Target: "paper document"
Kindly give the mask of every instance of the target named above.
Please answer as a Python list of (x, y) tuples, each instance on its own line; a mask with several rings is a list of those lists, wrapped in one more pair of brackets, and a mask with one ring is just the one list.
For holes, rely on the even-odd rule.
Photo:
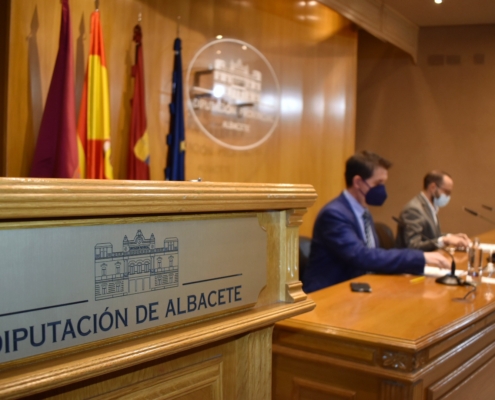
[[(495, 278), (489, 277), (483, 277), (482, 275), (482, 283), (493, 284), (495, 284)], [(471, 276), (467, 276), (466, 279), (467, 282), (472, 282), (472, 280)]]
[[(424, 275), (431, 277), (440, 277), (450, 273), (450, 269), (445, 269), (426, 265), (424, 271)], [(467, 275), (467, 271), (463, 270), (456, 270), (456, 276), (461, 277), (467, 281), (467, 282), (471, 282), (471, 277)], [(482, 276), (482, 283), (495, 284), (495, 277), (490, 277)]]
[[(450, 273), (450, 268), (448, 269), (425, 265), (424, 274), (425, 276), (438, 277), (446, 275)], [(463, 270), (456, 270), (454, 275), (461, 277), (466, 276), (467, 272)]]
[(487, 243), (480, 243), (479, 247), (484, 251), (490, 251), (495, 252), (495, 244)]

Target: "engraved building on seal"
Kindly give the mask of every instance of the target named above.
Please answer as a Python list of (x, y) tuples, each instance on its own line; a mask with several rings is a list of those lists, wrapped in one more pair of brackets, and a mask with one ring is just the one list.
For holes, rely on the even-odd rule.
[(145, 238), (141, 230), (138, 230), (134, 238), (130, 240), (124, 236), (121, 252), (114, 252), (112, 243), (98, 243), (95, 247), (95, 300), (99, 300), (157, 290), (178, 286), (179, 265), (178, 260), (178, 237), (166, 238), (163, 243), (163, 247), (156, 247), (154, 234), (152, 233), (149, 239)]

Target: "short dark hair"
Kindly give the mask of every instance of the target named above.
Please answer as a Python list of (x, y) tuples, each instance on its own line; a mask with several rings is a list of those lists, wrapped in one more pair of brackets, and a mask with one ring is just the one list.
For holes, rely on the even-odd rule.
[(355, 154), (348, 159), (346, 163), (345, 178), (347, 187), (352, 186), (354, 176), (358, 175), (364, 180), (370, 178), (373, 174), (375, 168), (379, 166), (388, 170), (392, 165), (391, 162), (372, 152), (367, 151), (363, 151)]
[(425, 175), (423, 182), (423, 189), (427, 189), (430, 184), (434, 183), (439, 187), (442, 185), (444, 177), (445, 176), (451, 177), (448, 173), (440, 170), (432, 170)]

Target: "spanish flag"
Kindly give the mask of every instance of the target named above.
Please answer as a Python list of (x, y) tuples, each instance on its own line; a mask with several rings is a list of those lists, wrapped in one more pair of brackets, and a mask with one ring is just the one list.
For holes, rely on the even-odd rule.
[(110, 159), (111, 154), (110, 147), (110, 112), (108, 82), (108, 78), (99, 10), (95, 10), (91, 15), (90, 50), (84, 84), (77, 131), (80, 173), (82, 178), (97, 179), (113, 179), (113, 172)]
[(127, 179), (145, 180), (149, 180), (149, 138), (147, 130), (145, 102), (144, 67), (143, 61), (142, 42), (142, 31), (140, 25), (135, 25), (133, 39), (136, 43), (135, 58), (135, 64), (132, 69), (132, 75), (134, 78), (134, 89), (133, 98), (131, 104), (132, 107), (130, 129), (130, 136), (128, 156), (128, 170)]
[(62, 0), (62, 13), (58, 52), (43, 115), (30, 175), (32, 177), (67, 178), (79, 178), (76, 124), (74, 68), (71, 35), (70, 13), (68, 0)]

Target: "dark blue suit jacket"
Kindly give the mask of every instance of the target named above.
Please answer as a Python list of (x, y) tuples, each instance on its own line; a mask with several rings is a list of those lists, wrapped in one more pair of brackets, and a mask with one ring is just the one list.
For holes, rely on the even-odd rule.
[[(393, 249), (387, 250), (379, 248), (367, 248), (359, 223), (347, 199), (343, 194), (330, 202), (320, 211), (314, 226), (309, 263), (304, 272), (303, 281), (303, 290), (308, 293), (351, 279), (369, 272), (393, 274), (400, 273), (423, 274), (425, 263), (425, 259), (422, 251), (413, 249)], [(373, 230), (377, 246), (378, 240), (373, 224)]]

